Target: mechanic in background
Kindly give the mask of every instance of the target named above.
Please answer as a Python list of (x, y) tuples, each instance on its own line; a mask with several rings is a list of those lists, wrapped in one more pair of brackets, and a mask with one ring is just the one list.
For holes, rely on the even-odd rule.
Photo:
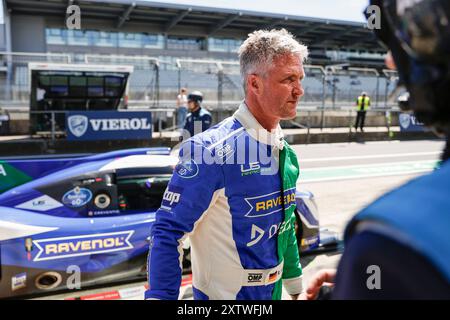
[(186, 130), (189, 132), (191, 137), (198, 133), (202, 132), (208, 129), (211, 125), (212, 121), (212, 117), (210, 113), (205, 109), (201, 106), (203, 99), (203, 94), (199, 91), (193, 91), (187, 97), (189, 112), (186, 118), (186, 122), (184, 128)]
[[(380, 41), (390, 49), (401, 80), (410, 93), (409, 108), (414, 111), (418, 119), (431, 126), (441, 136), (446, 138), (446, 145), (440, 167), (433, 172), (413, 180), (393, 191), (386, 194), (356, 215), (347, 226), (345, 233), (345, 250), (337, 270), (322, 270), (312, 280), (307, 291), (308, 299), (316, 298), (323, 284), (330, 283), (335, 285), (330, 297), (337, 299), (450, 299), (450, 160), (450, 104), (450, 12), (449, 0), (395, 1), (372, 0), (371, 4), (378, 5), (381, 9), (381, 29), (375, 31)], [(388, 59), (387, 64), (393, 65)]]
[(360, 96), (356, 99), (357, 115), (355, 125), (355, 131), (356, 133), (358, 127), (360, 127), (361, 132), (363, 132), (364, 124), (367, 110), (369, 109), (370, 103), (370, 98), (367, 94), (366, 92), (362, 92)]

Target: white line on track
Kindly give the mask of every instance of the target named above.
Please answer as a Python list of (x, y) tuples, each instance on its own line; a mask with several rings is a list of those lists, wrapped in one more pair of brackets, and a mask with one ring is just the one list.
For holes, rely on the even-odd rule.
[(419, 156), (436, 155), (440, 155), (442, 151), (433, 151), (431, 152), (406, 153), (385, 154), (377, 155), (355, 156), (332, 157), (324, 158), (318, 158), (302, 159), (300, 156), (299, 161), (300, 163), (309, 162), (317, 162), (330, 161), (349, 160), (366, 159), (389, 158), (404, 157)]
[(321, 182), (335, 181), (348, 180), (354, 180), (366, 178), (374, 178), (387, 176), (408, 175), (431, 172), (430, 171), (430, 170), (425, 169), (417, 170), (405, 172), (382, 173), (372, 174), (357, 175), (349, 176), (344, 176), (336, 177), (312, 179), (301, 179), (301, 178), (298, 180), (297, 185), (301, 185), (302, 183)]
[(382, 167), (388, 166), (411, 165), (415, 165), (426, 164), (430, 163), (437, 162), (437, 160), (421, 160), (417, 161), (412, 161), (392, 162), (382, 163), (362, 164), (358, 165), (358, 164), (342, 166), (330, 166), (313, 168), (309, 168), (301, 169), (300, 167), (300, 170), (304, 172), (319, 171), (327, 171), (337, 169), (348, 169), (359, 168)]

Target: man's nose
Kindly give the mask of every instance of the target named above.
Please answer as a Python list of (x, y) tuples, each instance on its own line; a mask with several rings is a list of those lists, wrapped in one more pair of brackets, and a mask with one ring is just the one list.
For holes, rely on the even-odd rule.
[(304, 90), (302, 85), (300, 81), (298, 82), (297, 82), (293, 89), (293, 93), (292, 91), (293, 96), (300, 97), (304, 95)]

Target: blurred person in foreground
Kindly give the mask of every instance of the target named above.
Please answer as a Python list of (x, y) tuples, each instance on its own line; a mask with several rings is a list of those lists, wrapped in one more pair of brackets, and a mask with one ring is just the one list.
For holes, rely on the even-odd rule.
[(295, 153), (284, 139), (279, 121), (296, 117), (297, 104), (304, 93), (301, 82), (304, 76), (303, 64), (308, 54), (307, 47), (296, 41), (290, 33), (283, 30), (257, 31), (250, 34), (239, 49), (240, 66), (245, 94), (245, 99), (233, 115), (206, 131), (196, 135), (184, 142), (180, 151), (180, 161), (176, 167), (151, 230), (148, 264), (149, 287), (145, 295), (146, 299), (178, 299), (181, 280), (182, 242), (189, 235), (191, 250), (194, 299), (240, 299), (251, 300), (281, 299), (283, 285), (292, 299), (297, 299), (303, 291), (302, 274), (294, 228), (296, 203), (295, 192), (299, 169)]
[[(308, 299), (316, 299), (319, 293), (332, 292), (328, 296), (334, 299), (450, 299), (450, 164), (449, 160), (450, 154), (450, 5), (449, 0), (397, 1), (374, 0), (370, 3), (381, 7), (381, 30), (374, 30), (378, 38), (391, 52), (394, 61), (388, 56), (386, 64), (397, 68), (401, 82), (405, 85), (410, 94), (409, 102), (402, 105), (414, 111), (418, 119), (430, 126), (442, 137), (446, 138), (446, 145), (440, 166), (431, 173), (415, 179), (381, 197), (354, 217), (347, 226), (345, 233), (345, 250), (337, 270), (330, 269), (321, 271), (314, 276), (308, 287), (307, 294)], [(332, 291), (322, 290), (334, 286)]]

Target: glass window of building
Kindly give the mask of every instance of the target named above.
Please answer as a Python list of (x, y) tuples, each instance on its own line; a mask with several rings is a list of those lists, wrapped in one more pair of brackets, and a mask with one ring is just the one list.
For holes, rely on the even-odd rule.
[(118, 43), (119, 47), (128, 48), (138, 48), (142, 47), (142, 35), (137, 33), (119, 33), (118, 36)]
[(89, 39), (86, 31), (78, 30), (67, 30), (67, 32), (68, 38), (67, 36), (68, 42), (67, 40), (68, 45), (88, 46), (89, 44)]
[(143, 34), (142, 37), (142, 43), (144, 48), (154, 48), (163, 49), (164, 47), (164, 38), (162, 35), (150, 34)]
[(88, 38), (89, 46), (96, 46), (99, 40), (99, 32), (94, 30), (88, 30), (90, 31), (86, 31), (86, 35)]
[(47, 44), (60, 45), (66, 45), (67, 43), (66, 30), (59, 29), (55, 28), (47, 28), (46, 31), (46, 42)]
[(117, 47), (118, 45), (118, 33), (116, 32), (104, 32), (100, 31), (98, 36), (98, 40), (95, 44), (96, 46), (105, 47)]
[[(123, 33), (92, 30), (69, 30), (53, 28), (48, 28), (46, 31), (46, 43), (52, 45), (69, 45), (86, 46), (109, 47), (118, 48), (116, 47), (131, 48), (149, 48), (164, 49), (164, 36), (156, 34), (136, 33)], [(195, 41), (193, 39), (194, 46), (196, 46)], [(192, 48), (192, 43), (189, 48)]]
[(58, 96), (67, 96), (69, 92), (68, 83), (68, 77), (66, 76), (52, 76), (50, 80), (50, 88), (49, 92), (53, 97)]
[(208, 38), (208, 49), (209, 51), (218, 52), (237, 52), (238, 49), (242, 43), (242, 40), (233, 39), (215, 38)]
[(201, 50), (201, 40), (199, 39), (188, 38), (168, 37), (167, 43), (167, 47), (168, 49), (187, 50)]
[(177, 65), (176, 63), (177, 57), (165, 56), (158, 56), (158, 58), (160, 62), (160, 70), (171, 71), (178, 71)]
[(230, 52), (236, 52), (237, 54), (238, 49), (239, 49), (243, 42), (243, 40), (237, 39), (231, 39), (230, 44)]
[(87, 95), (90, 97), (99, 97), (104, 95), (103, 78), (101, 77), (88, 77), (88, 82)]

